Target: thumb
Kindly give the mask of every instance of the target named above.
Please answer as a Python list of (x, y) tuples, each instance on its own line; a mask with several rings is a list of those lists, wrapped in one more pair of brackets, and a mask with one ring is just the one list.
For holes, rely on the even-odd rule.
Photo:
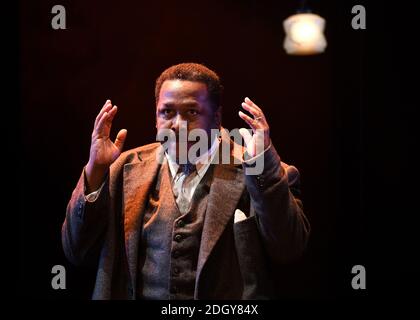
[(122, 151), (125, 140), (127, 135), (127, 130), (125, 129), (123, 129), (118, 132), (116, 139), (114, 143), (116, 147), (120, 150), (120, 152)]
[(245, 143), (247, 147), (252, 138), (252, 134), (251, 134), (250, 130), (244, 128), (240, 128), (239, 131), (239, 132), (243, 138), (245, 142)]

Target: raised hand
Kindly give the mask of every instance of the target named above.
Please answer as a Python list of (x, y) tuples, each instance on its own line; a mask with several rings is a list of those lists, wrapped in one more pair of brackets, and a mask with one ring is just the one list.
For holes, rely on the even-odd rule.
[(109, 166), (120, 156), (127, 134), (127, 130), (123, 129), (119, 131), (114, 142), (111, 141), (110, 134), (112, 122), (117, 112), (117, 106), (112, 106), (111, 100), (107, 100), (97, 116), (94, 125), (91, 141), (89, 162), (86, 167), (86, 176), (88, 184), (88, 188), (91, 191), (98, 189), (104, 178)]
[(269, 126), (264, 115), (262, 110), (256, 104), (246, 97), (243, 103), (242, 102), (242, 107), (251, 114), (253, 118), (241, 111), (239, 111), (239, 116), (251, 127), (253, 132), (252, 135), (246, 128), (241, 128), (239, 131), (243, 138), (245, 142), (248, 154), (252, 157), (263, 151), (268, 147), (270, 143)]

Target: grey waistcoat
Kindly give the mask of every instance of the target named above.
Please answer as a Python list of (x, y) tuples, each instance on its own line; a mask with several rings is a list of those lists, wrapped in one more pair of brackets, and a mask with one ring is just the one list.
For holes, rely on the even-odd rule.
[(139, 247), (138, 299), (193, 299), (194, 294), (197, 263), (204, 218), (207, 204), (207, 200), (214, 166), (210, 166), (194, 193), (190, 210), (183, 215), (179, 211), (172, 191), (170, 170), (166, 161), (160, 169), (150, 193), (142, 225), (142, 234)]

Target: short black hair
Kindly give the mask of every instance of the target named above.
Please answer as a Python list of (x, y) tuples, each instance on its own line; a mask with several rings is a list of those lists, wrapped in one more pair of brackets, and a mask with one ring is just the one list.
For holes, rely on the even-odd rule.
[(206, 83), (209, 99), (215, 112), (221, 107), (221, 98), (223, 87), (220, 82), (219, 76), (212, 70), (202, 64), (194, 63), (181, 63), (170, 67), (163, 71), (156, 81), (155, 88), (155, 98), (156, 104), (158, 103), (161, 87), (165, 80), (182, 80)]

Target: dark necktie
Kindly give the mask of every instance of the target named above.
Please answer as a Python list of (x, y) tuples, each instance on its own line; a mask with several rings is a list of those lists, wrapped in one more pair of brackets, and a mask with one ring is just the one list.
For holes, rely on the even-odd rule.
[(190, 163), (186, 164), (181, 164), (180, 167), (181, 172), (187, 176), (189, 176), (194, 170), (195, 172), (195, 165), (194, 165)]
[[(177, 202), (181, 213), (183, 214), (187, 212), (190, 206), (190, 200), (187, 196), (187, 192), (186, 190), (190, 181), (194, 176), (194, 174), (193, 174), (196, 170), (196, 166), (190, 163), (188, 164), (184, 164), (180, 165), (180, 167), (178, 171), (182, 175), (176, 180), (180, 182), (176, 182), (178, 186), (176, 189), (180, 192), (176, 194), (177, 198)], [(180, 178), (183, 177), (183, 179)], [(181, 182), (181, 184), (178, 183)]]

